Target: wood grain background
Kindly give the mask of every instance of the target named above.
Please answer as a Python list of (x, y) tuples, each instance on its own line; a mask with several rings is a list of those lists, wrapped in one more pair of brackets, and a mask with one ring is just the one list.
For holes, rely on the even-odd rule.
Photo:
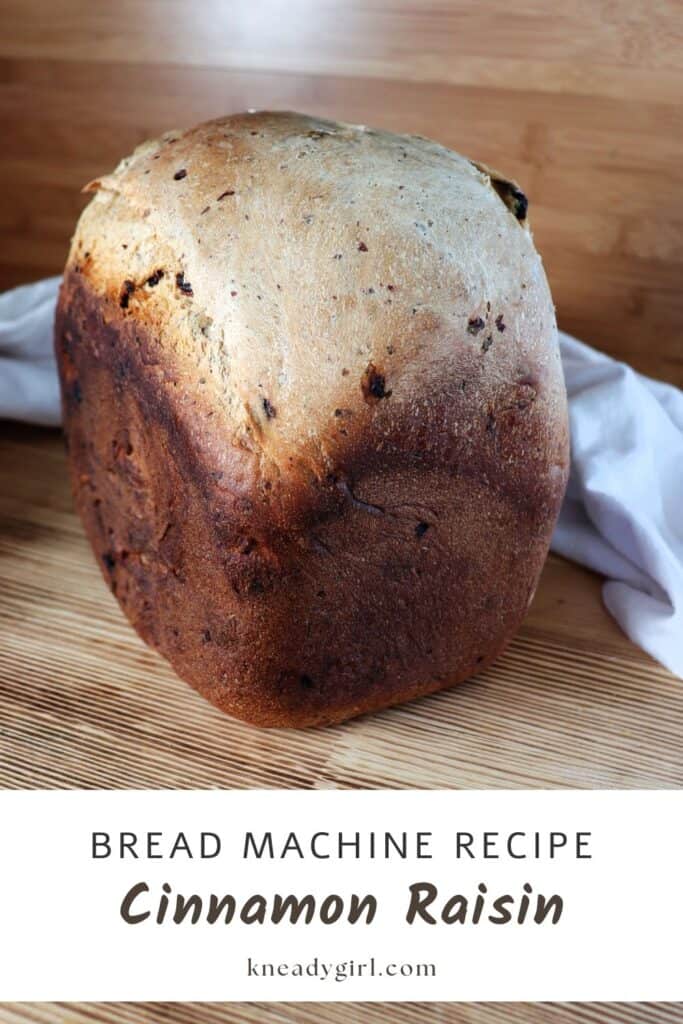
[[(252, 105), (286, 107), (433, 136), (517, 177), (529, 193), (535, 237), (544, 255), (563, 327), (661, 377), (682, 381), (683, 74), (681, 6), (673, 0), (577, 0), (564, 4), (539, 0), (418, 3), (405, 0), (234, 0), (145, 0), (0, 0), (0, 288), (59, 271), (83, 200), (79, 188), (151, 134)], [(197, 787), (310, 786), (427, 787), (667, 787), (683, 785), (683, 686), (627, 641), (601, 607), (599, 579), (559, 558), (550, 558), (526, 623), (513, 645), (491, 670), (456, 690), (327, 730), (259, 732), (223, 717), (188, 689), (131, 631), (102, 583), (71, 507), (60, 439), (53, 433), (5, 425), (0, 430), (0, 784), (7, 786)]]

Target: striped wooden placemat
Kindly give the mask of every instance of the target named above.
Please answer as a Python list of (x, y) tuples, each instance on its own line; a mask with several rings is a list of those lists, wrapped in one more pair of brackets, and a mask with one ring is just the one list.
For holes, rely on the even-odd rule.
[(302, 1003), (44, 1003), (0, 1004), (0, 1023), (5, 1024), (158, 1024), (673, 1024), (683, 1021), (683, 1004), (663, 1003), (311, 1003)]

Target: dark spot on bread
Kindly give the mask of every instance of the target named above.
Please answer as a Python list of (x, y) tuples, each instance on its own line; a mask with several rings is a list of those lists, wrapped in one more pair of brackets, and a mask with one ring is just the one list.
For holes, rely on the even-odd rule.
[(307, 689), (311, 689), (315, 686), (314, 682), (310, 676), (306, 674), (301, 674), (299, 680), (300, 684), (303, 688)]
[(262, 401), (264, 411), (268, 419), (272, 419), (276, 417), (276, 410), (268, 398), (264, 397)]
[(506, 404), (507, 409), (514, 407), (520, 410), (524, 410), (531, 406), (537, 398), (538, 390), (538, 386), (537, 382), (533, 376), (528, 374), (519, 378), (519, 379), (513, 387)]
[(484, 657), (483, 655), (479, 655), (476, 659), (476, 663), (479, 664), (480, 664), (484, 661)]
[(484, 164), (476, 161), (470, 161), (477, 170), (487, 176), (491, 186), (518, 221), (523, 222), (526, 218), (528, 210), (528, 199), (516, 183), (508, 180)]
[(176, 275), (176, 284), (178, 288), (184, 295), (193, 296), (193, 290), (190, 282), (185, 280), (184, 273), (178, 272)]
[(226, 622), (210, 633), (211, 639), (218, 647), (226, 649), (234, 645), (237, 638), (236, 624), (234, 619), (230, 618)]
[(164, 269), (157, 269), (154, 273), (147, 278), (146, 284), (150, 287), (155, 287), (160, 281), (164, 275)]
[(429, 528), (429, 524), (423, 521), (421, 521), (416, 525), (415, 530), (415, 534), (418, 539), (422, 538), (427, 532)]
[(386, 382), (384, 374), (377, 369), (374, 364), (370, 363), (361, 381), (361, 385), (366, 401), (372, 402), (391, 397), (392, 391), (387, 389)]
[(495, 322), (496, 326), (499, 332), (505, 332), (506, 326), (503, 320), (503, 314), (500, 314), (496, 317)]
[(176, 171), (173, 177), (176, 181), (184, 179), (186, 177), (187, 173), (186, 169), (183, 168)]
[(512, 201), (509, 205), (517, 219), (521, 222), (525, 220), (528, 212), (528, 200), (525, 194), (519, 189), (512, 186), (509, 193)]
[(480, 317), (475, 317), (468, 320), (467, 330), (469, 334), (475, 335), (479, 333), (485, 326), (485, 321)]
[(102, 556), (102, 561), (107, 572), (111, 574), (115, 568), (116, 562), (113, 554), (109, 552), (105, 552)]
[(493, 343), (493, 339), (492, 335), (487, 335), (482, 344), (482, 352), (486, 353)]
[(70, 401), (77, 405), (81, 404), (83, 400), (82, 388), (78, 379), (74, 380), (69, 389), (67, 396)]
[(513, 183), (503, 179), (498, 179), (492, 178), (491, 181), (492, 186), (502, 200), (518, 221), (523, 222), (526, 218), (528, 210), (528, 200), (525, 194)]
[(119, 304), (122, 309), (128, 309), (130, 297), (135, 290), (135, 283), (131, 280), (127, 279), (122, 284), (119, 300)]
[(368, 248), (365, 242), (361, 241), (358, 245), (358, 251), (363, 252), (367, 252)]
[(210, 210), (210, 205), (205, 206), (200, 212), (200, 215), (203, 215)]
[(536, 397), (536, 393), (530, 390), (528, 393), (523, 393), (516, 403), (516, 407), (522, 412), (534, 403)]
[(229, 189), (220, 194), (217, 198), (217, 201), (220, 201), (227, 197), (234, 196), (236, 191)]

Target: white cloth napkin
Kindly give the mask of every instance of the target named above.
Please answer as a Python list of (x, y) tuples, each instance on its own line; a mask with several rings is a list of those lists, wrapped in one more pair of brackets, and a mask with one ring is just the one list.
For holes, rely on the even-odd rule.
[(561, 352), (569, 399), (572, 458), (569, 486), (552, 542), (553, 550), (608, 577), (603, 589), (603, 602), (628, 636), (677, 675), (683, 678), (683, 391), (635, 373), (632, 369), (566, 335), (560, 334)]
[(52, 339), (55, 304), (60, 278), (54, 277), (36, 283), (22, 286), (0, 295), (0, 417), (53, 426), (60, 423), (59, 392)]
[[(552, 543), (553, 550), (608, 577), (603, 590), (604, 603), (629, 637), (672, 671), (683, 678), (683, 391), (636, 374), (632, 369), (561, 333), (561, 354), (569, 397), (572, 446), (572, 463), (569, 487)], [(58, 386), (52, 348), (53, 316), (59, 277), (0, 294), (0, 416), (53, 426), (59, 422)]]

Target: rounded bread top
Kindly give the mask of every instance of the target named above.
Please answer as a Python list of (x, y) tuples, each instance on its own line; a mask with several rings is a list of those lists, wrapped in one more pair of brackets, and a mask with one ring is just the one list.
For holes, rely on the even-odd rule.
[(432, 141), (284, 112), (252, 112), (223, 118), (143, 144), (112, 173), (86, 186), (96, 194), (79, 221), (67, 268), (80, 273), (117, 317), (132, 318), (163, 353), (179, 403), (221, 412), (220, 424), (232, 444), (257, 454), (280, 473), (294, 460), (306, 459), (317, 475), (333, 463), (349, 432), (386, 421), (394, 426), (407, 416), (418, 421), (428, 404), (461, 402), (464, 410), (485, 412), (507, 388), (533, 386), (536, 442), (555, 460), (565, 432), (566, 409), (551, 296), (526, 220), (526, 200), (515, 184)]

